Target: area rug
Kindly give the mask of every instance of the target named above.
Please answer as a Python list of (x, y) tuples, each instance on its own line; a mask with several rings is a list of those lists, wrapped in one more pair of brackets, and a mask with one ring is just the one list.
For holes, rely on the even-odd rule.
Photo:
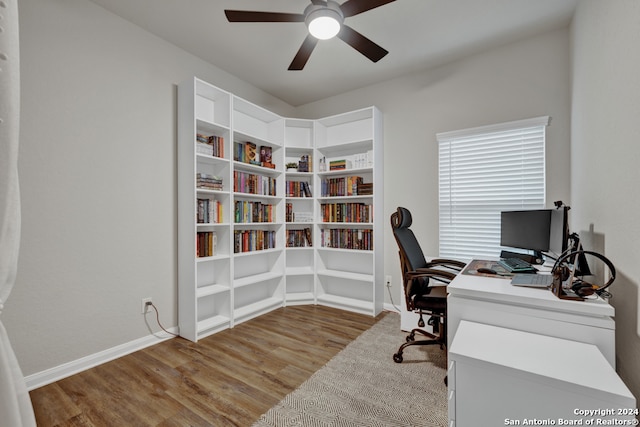
[(299, 387), (261, 417), (252, 427), (315, 426), (403, 426), (438, 427), (447, 425), (447, 388), (443, 381), (446, 374), (446, 353), (437, 346), (409, 346), (403, 353), (404, 362), (398, 364), (393, 361), (392, 356), (408, 335), (400, 330), (400, 316), (396, 313), (389, 313), (383, 318), (353, 341)]

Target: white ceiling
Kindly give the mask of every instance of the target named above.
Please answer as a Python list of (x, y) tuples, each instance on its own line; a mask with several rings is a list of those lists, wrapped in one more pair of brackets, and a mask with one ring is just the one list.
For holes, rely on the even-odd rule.
[(339, 39), (319, 41), (303, 71), (287, 71), (288, 67), (307, 33), (304, 23), (228, 23), (223, 9), (302, 13), (310, 1), (305, 0), (92, 0), (91, 1), (183, 49), (292, 105), (297, 106), (361, 87), (442, 64), (472, 53), (532, 35), (568, 25), (579, 0), (399, 0), (346, 19), (345, 23), (391, 52), (376, 64), (372, 62)]

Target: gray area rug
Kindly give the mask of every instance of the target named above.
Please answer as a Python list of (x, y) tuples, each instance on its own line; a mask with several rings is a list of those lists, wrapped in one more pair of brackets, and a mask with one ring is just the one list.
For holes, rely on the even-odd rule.
[(315, 426), (404, 426), (438, 427), (447, 425), (447, 388), (443, 381), (446, 374), (446, 353), (437, 346), (415, 346), (405, 349), (402, 363), (396, 364), (391, 357), (405, 340), (406, 334), (400, 330), (400, 315), (390, 312), (386, 316), (352, 342), (298, 388), (285, 397), (281, 402), (262, 415), (252, 427)]

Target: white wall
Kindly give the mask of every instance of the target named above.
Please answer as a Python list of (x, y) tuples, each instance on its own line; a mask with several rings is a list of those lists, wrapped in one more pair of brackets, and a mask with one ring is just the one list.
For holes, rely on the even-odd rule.
[(573, 221), (581, 230), (587, 230), (592, 225), (596, 233), (604, 235), (605, 254), (617, 268), (617, 277), (610, 289), (614, 296), (611, 301), (616, 310), (616, 340), (617, 368), (621, 376), (636, 397), (640, 399), (640, 320), (639, 316), (640, 256), (640, 192), (637, 187), (640, 182), (640, 19), (640, 2), (633, 0), (620, 0), (605, 2), (591, 0), (580, 2), (572, 28), (572, 140), (571, 144), (572, 170), (571, 204), (574, 212)]
[[(297, 116), (320, 117), (370, 105), (377, 105), (384, 114), (385, 199), (385, 214), (390, 215), (400, 205), (412, 210), (414, 228), (426, 255), (438, 256), (438, 152), (435, 133), (546, 115), (552, 116), (547, 135), (547, 202), (550, 207), (555, 200), (569, 201), (570, 79), (569, 29), (552, 32), (475, 55), (439, 68), (389, 81), (303, 106), (297, 109)], [(396, 244), (389, 225), (385, 229), (385, 275), (392, 275), (394, 302), (398, 306), (401, 296), (401, 276)]]
[[(159, 39), (85, 0), (20, 0), (22, 111), (19, 170), (22, 196), (22, 238), (16, 286), (2, 316), (24, 374), (28, 376), (149, 335), (149, 330), (140, 311), (141, 298), (151, 297), (160, 310), (165, 327), (177, 326), (176, 203), (176, 84), (195, 75), (282, 114), (290, 114), (291, 107), (273, 97)], [(151, 328), (158, 331), (154, 315), (147, 315)]]

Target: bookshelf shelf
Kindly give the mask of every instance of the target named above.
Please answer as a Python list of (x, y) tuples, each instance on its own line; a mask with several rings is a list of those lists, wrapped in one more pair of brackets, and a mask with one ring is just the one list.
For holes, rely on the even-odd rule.
[(374, 279), (372, 274), (368, 274), (354, 273), (337, 270), (320, 270), (317, 275), (323, 276), (343, 278), (349, 280), (353, 280), (365, 282), (370, 282)]
[(373, 302), (366, 301), (356, 298), (341, 297), (341, 296), (329, 294), (322, 294), (317, 297), (318, 302), (333, 307), (358, 312), (364, 314), (369, 314), (373, 310), (374, 306)]
[(197, 298), (202, 298), (207, 296), (230, 291), (230, 288), (227, 286), (215, 284), (203, 286), (198, 287), (197, 292)]
[(205, 320), (197, 322), (198, 338), (203, 338), (207, 336), (228, 328), (231, 322), (230, 316), (217, 315), (209, 317)]
[(272, 297), (271, 298), (267, 298), (242, 307), (238, 308), (234, 310), (234, 318), (239, 319), (242, 321), (245, 321), (258, 316), (266, 313), (274, 309), (282, 306), (282, 300), (278, 298)]
[(221, 260), (225, 260), (229, 259), (229, 255), (227, 255), (223, 254), (219, 255), (204, 257), (196, 257), (195, 262), (197, 263), (201, 263), (211, 261)]
[(234, 198), (239, 199), (254, 199), (269, 200), (278, 201), (282, 199), (281, 197), (277, 196), (265, 195), (248, 193), (238, 192), (234, 192)]
[(267, 273), (262, 273), (246, 277), (239, 278), (234, 280), (234, 288), (239, 288), (274, 279), (281, 277), (281, 273), (277, 272), (265, 272)]
[(222, 222), (224, 223), (196, 223), (196, 225), (198, 229), (202, 228), (213, 227), (220, 227), (220, 228), (224, 227), (228, 227), (231, 225), (227, 222)]
[[(380, 111), (373, 107), (316, 120), (285, 118), (196, 78), (181, 83), (178, 93), (178, 250), (179, 326), (181, 336), (193, 341), (286, 305), (323, 304), (376, 316), (382, 309), (383, 297), (382, 253), (383, 243), (382, 123)], [(370, 244), (375, 232), (376, 249), (351, 249), (323, 247), (329, 232), (356, 240), (355, 247)], [(339, 209), (347, 222), (324, 222), (322, 208), (329, 209)], [(345, 193), (322, 191), (329, 184), (352, 185)], [(357, 216), (346, 216), (341, 212), (346, 207), (359, 209)], [(332, 165), (344, 169), (330, 170)]]
[(263, 166), (255, 165), (238, 161), (234, 161), (233, 163), (235, 170), (242, 171), (246, 171), (251, 173), (255, 173), (261, 175), (276, 177), (282, 174), (280, 171), (275, 169), (269, 168)]

